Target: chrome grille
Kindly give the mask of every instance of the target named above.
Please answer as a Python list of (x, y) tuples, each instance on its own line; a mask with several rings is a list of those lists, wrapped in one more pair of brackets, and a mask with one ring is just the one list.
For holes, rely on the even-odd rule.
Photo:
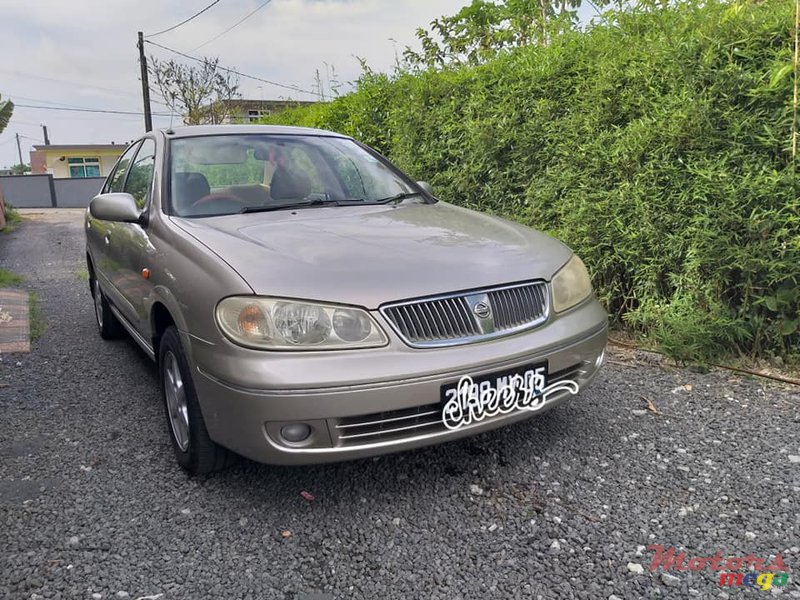
[(547, 319), (549, 307), (547, 286), (545, 282), (525, 283), (421, 299), (383, 306), (381, 310), (398, 335), (412, 347), (429, 347), (460, 344), (480, 341), (514, 333), (537, 326)]
[(537, 322), (545, 313), (547, 304), (545, 284), (540, 283), (495, 290), (488, 292), (489, 299), (494, 312), (494, 324), (496, 329), (512, 329), (533, 322)]
[(339, 419), (336, 429), (339, 444), (347, 446), (369, 444), (429, 433), (433, 433), (444, 430), (441, 414), (442, 409), (440, 403), (436, 403), (412, 408)]

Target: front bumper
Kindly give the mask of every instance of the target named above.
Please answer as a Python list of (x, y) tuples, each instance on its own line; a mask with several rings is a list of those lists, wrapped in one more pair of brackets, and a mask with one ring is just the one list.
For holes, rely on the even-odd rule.
[[(607, 339), (606, 313), (593, 298), (578, 307), (532, 331), (494, 341), (456, 347), (420, 350), (412, 349), (394, 338), (386, 348), (346, 352), (270, 353), (244, 349), (223, 341), (214, 345), (185, 335), (185, 343), (190, 343), (193, 378), (209, 434), (218, 443), (256, 461), (274, 464), (309, 464), (368, 457), (459, 439), (525, 419), (562, 403), (571, 395), (567, 392), (551, 397), (544, 408), (536, 412), (522, 411), (493, 417), (453, 431), (444, 428), (439, 414), (440, 386), (458, 381), (464, 374), (474, 377), (546, 360), (551, 379), (567, 378), (576, 381), (582, 390), (593, 380), (601, 364)], [(279, 433), (283, 425), (301, 422), (312, 426), (312, 436), (298, 444), (287, 443)]]

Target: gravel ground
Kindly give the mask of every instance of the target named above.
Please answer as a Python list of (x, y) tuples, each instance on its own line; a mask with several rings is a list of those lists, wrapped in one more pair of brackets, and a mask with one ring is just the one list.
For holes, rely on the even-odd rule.
[[(55, 211), (36, 216), (11, 235), (0, 235), (0, 265), (27, 275), (27, 286), (39, 294), (48, 329), (29, 355), (4, 355), (0, 364), (0, 598), (157, 598), (161, 600), (215, 598), (630, 598), (737, 597), (744, 590), (720, 587), (714, 572), (651, 573), (649, 543), (681, 547), (691, 556), (769, 556), (781, 552), (791, 576), (788, 586), (760, 593), (800, 598), (800, 395), (797, 390), (717, 372), (697, 374), (615, 355), (592, 388), (570, 403), (530, 421), (466, 441), (373, 460), (314, 467), (278, 468), (244, 462), (231, 470), (202, 479), (190, 479), (173, 463), (153, 367), (130, 340), (104, 343), (96, 333), (87, 283), (79, 276), (84, 267), (81, 211)], [(644, 396), (663, 414), (646, 412)], [(316, 496), (312, 502), (300, 496), (304, 489)]]

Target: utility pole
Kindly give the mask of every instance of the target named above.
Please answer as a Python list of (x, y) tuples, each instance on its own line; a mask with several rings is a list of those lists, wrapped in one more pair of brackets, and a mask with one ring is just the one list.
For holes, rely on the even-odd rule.
[(152, 120), (149, 89), (148, 72), (147, 62), (144, 50), (144, 45), (143, 32), (138, 31), (138, 43), (139, 57), (141, 72), (142, 91), (144, 110), (145, 129), (147, 133), (152, 130)]
[(22, 156), (20, 141), (20, 137), (18, 133), (16, 135), (16, 141), (18, 150), (19, 162), (20, 166), (24, 165), (23, 161)]
[(47, 126), (44, 124), (42, 124), (44, 143), (46, 145), (50, 145), (50, 139), (49, 141)]

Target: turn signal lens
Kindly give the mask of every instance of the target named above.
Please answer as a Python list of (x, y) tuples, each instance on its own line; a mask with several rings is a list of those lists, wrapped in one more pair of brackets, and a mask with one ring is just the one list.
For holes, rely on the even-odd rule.
[(265, 315), (259, 306), (255, 305), (248, 305), (242, 309), (238, 316), (238, 327), (241, 334), (247, 337), (264, 337), (267, 333), (267, 324)]

